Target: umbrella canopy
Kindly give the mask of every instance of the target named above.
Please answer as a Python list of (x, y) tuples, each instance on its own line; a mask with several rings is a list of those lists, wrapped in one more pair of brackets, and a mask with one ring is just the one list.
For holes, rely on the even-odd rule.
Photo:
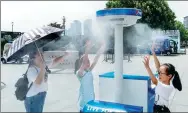
[(60, 34), (65, 30), (49, 26), (44, 26), (44, 27), (33, 29), (25, 33), (19, 37), (14, 40), (9, 50), (8, 54), (7, 61), (9, 61), (21, 58), (23, 56), (33, 51), (37, 51), (36, 44), (38, 48), (40, 48), (44, 46), (44, 45), (54, 40), (56, 40), (60, 38)]

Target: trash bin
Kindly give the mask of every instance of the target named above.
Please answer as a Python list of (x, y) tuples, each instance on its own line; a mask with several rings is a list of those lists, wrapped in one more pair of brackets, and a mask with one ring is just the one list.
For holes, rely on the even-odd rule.
[(101, 101), (95, 100), (91, 100), (93, 101), (89, 101), (84, 107), (82, 111), (83, 112), (143, 112), (143, 107), (139, 106), (128, 105), (116, 103), (110, 102)]

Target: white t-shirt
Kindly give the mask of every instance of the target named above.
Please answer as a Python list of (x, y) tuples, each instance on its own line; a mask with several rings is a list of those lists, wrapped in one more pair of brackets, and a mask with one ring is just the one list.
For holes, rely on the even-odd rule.
[(26, 96), (27, 97), (35, 96), (36, 95), (41, 92), (47, 91), (48, 90), (48, 86), (47, 82), (45, 82), (44, 78), (42, 82), (40, 85), (34, 83), (34, 82), (39, 74), (40, 70), (41, 69), (35, 66), (30, 66), (32, 67), (29, 67), (27, 74), (28, 82), (29, 80), (29, 87), (33, 81), (33, 84), (29, 90)]
[(169, 99), (174, 89), (175, 88), (171, 85), (173, 84), (168, 85), (161, 83), (163, 82), (158, 81), (158, 83), (155, 89), (155, 104), (158, 105), (166, 105), (164, 106), (169, 107)]

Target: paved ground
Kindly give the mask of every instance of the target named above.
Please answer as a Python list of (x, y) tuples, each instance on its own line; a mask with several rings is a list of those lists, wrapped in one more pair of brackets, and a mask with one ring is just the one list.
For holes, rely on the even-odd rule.
[[(78, 111), (77, 104), (78, 93), (79, 83), (77, 79), (73, 73), (73, 70), (66, 70), (64, 71), (63, 71), (58, 74), (51, 74), (49, 78), (49, 90), (47, 95), (46, 102), (44, 107), (44, 111), (47, 112), (53, 112)], [(28, 66), (25, 64), (21, 65), (11, 64), (5, 64), (7, 65), (2, 64), (1, 67), (1, 81), (5, 82), (8, 85), (3, 89), (1, 91), (1, 112), (23, 112), (25, 111), (24, 107), (23, 102), (18, 101), (15, 99), (14, 92), (14, 85), (19, 76), (23, 74)], [(187, 111), (188, 113), (188, 82), (186, 82), (188, 79), (188, 55), (181, 55), (177, 56), (173, 56), (169, 57), (167, 56), (163, 56), (159, 57), (160, 61), (163, 62), (169, 62), (174, 64), (177, 68), (181, 77), (183, 86), (183, 91), (181, 92), (176, 91), (175, 95), (172, 100), (171, 105), (171, 111), (178, 112), (183, 112)], [(131, 58), (132, 62), (128, 63), (127, 61), (124, 61), (124, 73), (129, 74), (134, 74), (147, 75), (143, 65), (141, 56), (135, 56)], [(113, 64), (102, 62), (103, 58), (102, 56), (93, 72), (95, 76), (94, 79), (96, 98), (98, 99), (99, 95), (98, 94), (98, 88), (99, 90), (98, 83), (99, 79), (97, 75), (104, 72), (113, 71)], [(152, 70), (155, 71), (154, 66), (154, 62), (151, 62)], [(91, 61), (94, 57), (95, 56), (91, 55), (90, 55)]]

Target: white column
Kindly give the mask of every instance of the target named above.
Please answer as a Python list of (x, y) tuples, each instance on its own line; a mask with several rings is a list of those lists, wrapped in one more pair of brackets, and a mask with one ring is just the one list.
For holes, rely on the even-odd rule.
[(122, 99), (122, 92), (123, 88), (122, 90), (123, 83), (122, 85), (123, 81), (123, 26), (121, 25), (116, 25), (115, 28), (115, 75), (114, 77), (116, 86), (115, 87), (115, 102), (122, 103), (121, 101)]

